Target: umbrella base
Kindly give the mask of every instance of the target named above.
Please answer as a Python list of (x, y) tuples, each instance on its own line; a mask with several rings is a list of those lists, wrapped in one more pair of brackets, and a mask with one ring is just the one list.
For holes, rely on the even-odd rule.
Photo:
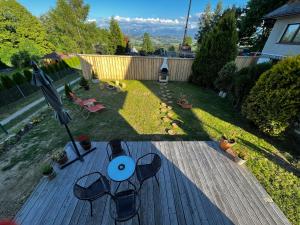
[(87, 151), (82, 154), (81, 154), (70, 160), (66, 163), (60, 166), (60, 169), (63, 169), (68, 166), (79, 160), (83, 162), (84, 161), (84, 157), (98, 148), (94, 147)]

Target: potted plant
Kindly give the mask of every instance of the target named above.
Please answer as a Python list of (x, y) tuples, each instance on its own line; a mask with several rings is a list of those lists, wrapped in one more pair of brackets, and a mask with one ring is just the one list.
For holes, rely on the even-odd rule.
[(224, 135), (223, 135), (220, 140), (220, 143), (219, 144), (221, 149), (225, 151), (233, 146), (236, 142), (234, 138), (232, 137), (233, 138), (228, 138)]
[(183, 95), (178, 99), (177, 103), (178, 105), (185, 109), (190, 109), (192, 108), (192, 104), (189, 104), (189, 103), (186, 98), (188, 98), (184, 95)]
[(65, 164), (68, 160), (68, 157), (65, 151), (63, 150), (61, 151), (59, 151), (53, 154), (52, 159), (54, 161), (61, 165)]
[(85, 89), (85, 90), (89, 90), (89, 85), (87, 80), (82, 76), (80, 80), (79, 85)]
[(46, 163), (44, 164), (43, 164), (41, 168), (42, 174), (48, 178), (50, 180), (52, 180), (56, 175), (56, 174), (52, 166), (50, 165), (52, 164)]
[(90, 150), (91, 148), (91, 141), (89, 136), (85, 135), (81, 135), (76, 138), (79, 142), (81, 146), (84, 150)]
[(92, 71), (92, 83), (96, 83), (95, 84), (99, 83), (99, 81), (98, 77), (94, 71)]

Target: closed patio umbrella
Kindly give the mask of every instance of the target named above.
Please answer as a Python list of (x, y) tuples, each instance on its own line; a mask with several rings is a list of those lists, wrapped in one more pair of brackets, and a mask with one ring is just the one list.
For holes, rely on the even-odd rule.
[(47, 103), (54, 109), (56, 117), (62, 125), (64, 125), (70, 138), (74, 148), (77, 158), (71, 162), (67, 163), (69, 164), (76, 160), (81, 159), (82, 161), (82, 157), (80, 154), (73, 137), (67, 125), (70, 122), (71, 118), (68, 113), (64, 110), (62, 102), (60, 97), (55, 87), (53, 86), (51, 78), (50, 78), (38, 67), (36, 63), (32, 61), (31, 64), (33, 68), (33, 74), (31, 84), (35, 86), (40, 87)]

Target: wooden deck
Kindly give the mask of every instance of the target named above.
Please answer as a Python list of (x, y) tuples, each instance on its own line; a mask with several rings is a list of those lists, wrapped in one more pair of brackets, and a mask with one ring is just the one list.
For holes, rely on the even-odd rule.
[[(146, 225), (160, 224), (167, 225), (208, 225), (217, 224), (223, 225), (238, 224), (261, 225), (271, 225), (291, 224), (251, 173), (244, 168), (237, 165), (225, 156), (219, 149), (216, 142), (128, 142), (134, 159), (150, 152), (155, 152), (161, 155), (163, 162), (159, 175), (160, 188), (153, 179), (146, 181), (140, 193), (142, 201), (142, 206), (140, 210), (141, 224)], [(110, 200), (107, 196), (94, 201), (94, 216), (90, 218), (88, 202), (77, 200), (73, 195), (72, 190), (73, 184), (76, 178), (92, 171), (100, 171), (105, 174), (108, 162), (105, 150), (106, 142), (98, 142), (93, 144), (99, 149), (86, 156), (83, 163), (79, 161), (64, 169), (58, 171), (57, 177), (50, 182), (43, 178), (30, 197), (16, 216), (16, 221), (21, 225), (105, 225), (114, 224), (109, 214), (108, 208)], [(138, 224), (137, 217), (123, 224)], [(126, 184), (122, 184), (120, 189), (125, 188)], [(136, 182), (134, 176), (131, 181)]]

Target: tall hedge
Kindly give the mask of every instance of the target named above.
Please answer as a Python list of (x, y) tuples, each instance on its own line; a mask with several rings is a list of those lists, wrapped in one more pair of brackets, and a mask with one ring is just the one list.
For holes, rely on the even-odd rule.
[(9, 89), (13, 87), (14, 85), (15, 87), (15, 84), (14, 82), (9, 76), (5, 75), (1, 75), (0, 79), (2, 84), (4, 88)]
[(281, 135), (289, 126), (300, 112), (300, 56), (295, 57), (291, 57), (284, 60), (275, 65), (269, 70), (262, 74), (250, 92), (250, 93), (242, 107), (242, 113), (250, 120), (259, 127), (260, 130), (269, 135), (274, 136)]
[(26, 78), (19, 72), (14, 73), (12, 76), (12, 80), (13, 78), (14, 83), (19, 85), (22, 84), (26, 82)]
[(237, 28), (236, 23), (235, 10), (227, 10), (212, 30), (212, 31), (205, 36), (199, 49), (197, 52), (192, 68), (192, 82), (204, 87), (214, 87), (214, 82), (218, 76), (218, 73), (223, 67), (226, 63), (232, 61), (236, 58), (237, 54), (237, 45), (238, 39)]
[(243, 103), (251, 90), (260, 76), (262, 74), (268, 70), (272, 67), (272, 63), (262, 63), (260, 64), (256, 64), (249, 67), (244, 68), (237, 72), (233, 78), (231, 92), (233, 99), (234, 106), (239, 109)]
[(23, 72), (24, 75), (27, 81), (30, 82), (32, 78), (32, 72), (29, 70), (25, 69)]

